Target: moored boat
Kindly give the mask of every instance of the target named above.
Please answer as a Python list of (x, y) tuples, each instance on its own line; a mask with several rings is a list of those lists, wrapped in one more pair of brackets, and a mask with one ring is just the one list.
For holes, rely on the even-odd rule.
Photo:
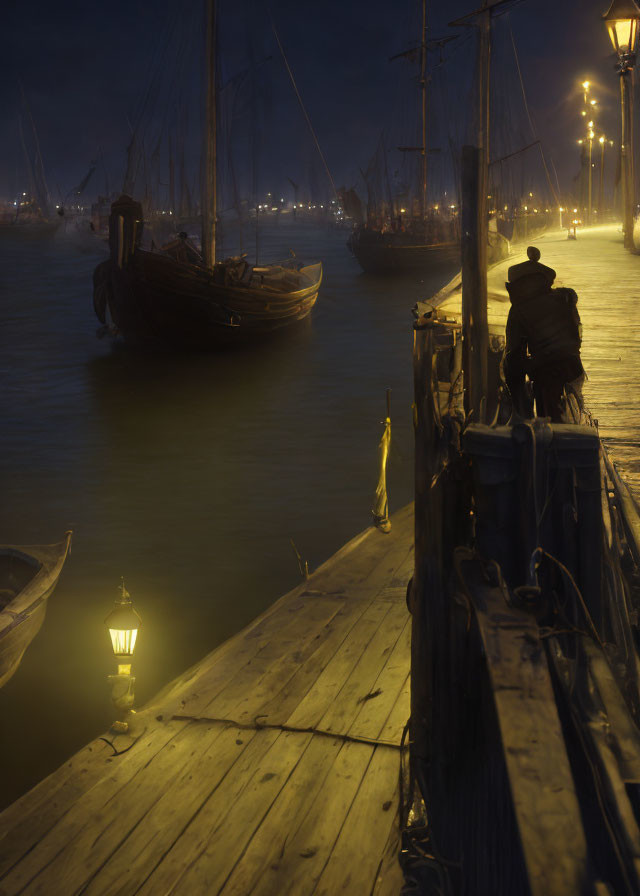
[(292, 259), (280, 264), (256, 265), (248, 264), (244, 255), (220, 260), (216, 257), (216, 232), (218, 221), (217, 146), (217, 0), (206, 0), (206, 88), (204, 118), (203, 174), (201, 188), (201, 247), (197, 247), (184, 232), (159, 249), (142, 247), (142, 236), (145, 223), (142, 205), (125, 194), (112, 204), (109, 222), (110, 259), (97, 267), (94, 273), (94, 309), (101, 323), (107, 324), (107, 308), (113, 321), (112, 333), (136, 344), (207, 350), (264, 338), (307, 317), (316, 301), (322, 278), (322, 265), (318, 263), (305, 265)]
[(0, 545), (0, 687), (7, 683), (16, 671), (27, 648), (42, 626), (46, 612), (48, 600), (55, 588), (70, 547), (72, 534), (69, 530), (61, 542), (51, 545), (22, 546)]

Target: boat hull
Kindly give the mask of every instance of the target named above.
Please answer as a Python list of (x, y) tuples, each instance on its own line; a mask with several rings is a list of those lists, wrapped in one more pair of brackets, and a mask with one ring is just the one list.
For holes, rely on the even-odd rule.
[(443, 243), (425, 244), (413, 239), (407, 234), (383, 234), (373, 231), (362, 230), (353, 232), (348, 245), (365, 273), (384, 275), (421, 274), (442, 273), (460, 268), (460, 244), (457, 240)]
[(0, 546), (0, 586), (4, 589), (18, 590), (13, 599), (0, 605), (0, 687), (7, 683), (15, 673), (27, 648), (39, 631), (44, 621), (48, 600), (55, 588), (69, 549), (71, 537), (70, 531), (62, 543), (45, 546)]
[(116, 329), (128, 342), (146, 345), (160, 345), (191, 349), (210, 350), (262, 340), (306, 318), (316, 302), (322, 275), (321, 266), (310, 266), (309, 287), (286, 292), (259, 285), (259, 276), (252, 287), (217, 282), (214, 274), (205, 268), (189, 264), (182, 264), (163, 254), (138, 249), (125, 267), (121, 268), (110, 259), (97, 268), (94, 277), (94, 306), (98, 317), (104, 322), (107, 306)]

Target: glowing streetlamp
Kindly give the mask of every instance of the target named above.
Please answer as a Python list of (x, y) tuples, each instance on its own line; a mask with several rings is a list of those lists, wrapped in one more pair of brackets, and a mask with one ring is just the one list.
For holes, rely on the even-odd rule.
[(118, 672), (107, 677), (112, 686), (112, 702), (117, 709), (127, 714), (127, 720), (113, 722), (112, 729), (120, 733), (126, 733), (130, 726), (130, 716), (133, 712), (135, 677), (131, 675), (131, 663), (137, 640), (138, 631), (141, 624), (141, 618), (134, 608), (123, 578), (119, 589), (120, 593), (111, 612), (106, 618), (105, 623), (109, 631), (113, 652), (118, 664)]
[(633, 142), (631, 104), (631, 74), (636, 58), (636, 48), (640, 15), (640, 9), (634, 0), (613, 0), (609, 9), (603, 17), (614, 49), (618, 57), (618, 68), (620, 76), (622, 121), (621, 126), (621, 154), (624, 246), (634, 250), (633, 227), (634, 188), (633, 159)]

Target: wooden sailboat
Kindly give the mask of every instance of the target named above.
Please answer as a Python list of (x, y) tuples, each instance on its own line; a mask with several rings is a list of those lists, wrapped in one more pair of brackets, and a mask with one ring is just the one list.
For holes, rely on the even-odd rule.
[(27, 648), (40, 629), (44, 620), (48, 600), (55, 588), (70, 547), (72, 534), (69, 530), (62, 542), (52, 545), (24, 546), (0, 545), (0, 687), (4, 685), (15, 673)]
[(94, 274), (94, 308), (101, 323), (106, 324), (108, 309), (117, 332), (133, 342), (200, 349), (207, 349), (259, 339), (305, 318), (315, 303), (322, 278), (322, 264), (303, 265), (294, 261), (254, 267), (241, 257), (216, 261), (216, 83), (215, 78), (216, 0), (207, 0), (207, 84), (205, 118), (204, 171), (202, 190), (202, 246), (200, 251), (182, 234), (158, 252), (141, 249), (143, 218), (141, 206), (125, 195), (112, 205), (109, 231), (110, 259), (98, 266)]
[[(426, 66), (428, 45), (427, 39), (426, 0), (422, 0), (422, 18), (421, 37), (418, 45), (420, 65), (419, 78), (421, 93), (421, 145), (398, 148), (404, 152), (417, 152), (421, 155), (420, 209), (419, 216), (415, 217), (404, 209), (390, 207), (387, 214), (377, 215), (369, 208), (367, 224), (355, 228), (348, 242), (349, 247), (365, 272), (377, 274), (426, 273), (451, 270), (459, 263), (460, 251), (458, 218), (443, 215), (437, 207), (430, 213), (428, 205), (427, 180), (427, 76)], [(398, 55), (410, 57), (416, 53), (416, 47)]]

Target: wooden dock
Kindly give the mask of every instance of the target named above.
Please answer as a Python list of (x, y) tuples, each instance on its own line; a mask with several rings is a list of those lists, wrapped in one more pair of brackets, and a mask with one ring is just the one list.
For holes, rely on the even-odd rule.
[(126, 736), (98, 738), (0, 815), (0, 895), (19, 893), (68, 896), (75, 894), (189, 894), (363, 894), (397, 894), (400, 890), (398, 807), (402, 733), (409, 714), (410, 620), (405, 601), (407, 583), (413, 572), (413, 506), (396, 513), (388, 536), (372, 528), (352, 540), (305, 581), (249, 626), (170, 685), (137, 716), (137, 740)]
[[(640, 498), (640, 329), (637, 325), (640, 272), (640, 258), (624, 250), (620, 224), (578, 230), (577, 240), (568, 240), (566, 231), (551, 232), (531, 238), (531, 244), (540, 247), (543, 262), (557, 271), (556, 285), (574, 288), (579, 296), (578, 308), (583, 326), (582, 359), (588, 378), (584, 388), (585, 401), (590, 411), (599, 422), (599, 429), (611, 458), (636, 497)], [(514, 247), (509, 258), (490, 268), (488, 288), (489, 292), (488, 314), (489, 324), (505, 325), (510, 305), (505, 286), (508, 267), (526, 259), (526, 247), (524, 243)], [(456, 288), (438, 307), (460, 319), (460, 291)]]

